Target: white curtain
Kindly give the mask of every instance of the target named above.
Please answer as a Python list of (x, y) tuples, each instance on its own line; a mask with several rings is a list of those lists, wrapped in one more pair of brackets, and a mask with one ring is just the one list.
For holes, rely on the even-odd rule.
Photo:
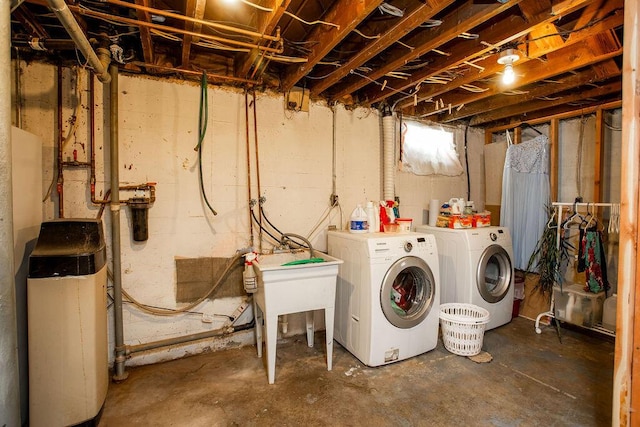
[(503, 185), (500, 224), (510, 230), (513, 242), (514, 261), (514, 268), (525, 269), (546, 224), (547, 216), (546, 206), (550, 204), (549, 163), (549, 148), (548, 139), (544, 134), (523, 143), (509, 146), (507, 150), (503, 175)]

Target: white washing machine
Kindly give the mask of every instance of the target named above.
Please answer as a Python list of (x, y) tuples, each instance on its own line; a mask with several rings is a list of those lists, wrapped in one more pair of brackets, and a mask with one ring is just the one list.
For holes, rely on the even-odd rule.
[(433, 236), (420, 233), (378, 233), (354, 234), (347, 231), (329, 231), (328, 236), (328, 254), (343, 260), (337, 279), (334, 337), (337, 341), (367, 366), (378, 366), (409, 358), (434, 349), (437, 344), (439, 321), (439, 273), (437, 247)]
[(423, 225), (416, 227), (416, 231), (433, 234), (436, 239), (440, 263), (441, 303), (470, 303), (487, 309), (490, 313), (490, 322), (486, 325), (487, 330), (498, 327), (510, 322), (512, 318), (514, 285), (513, 254), (511, 237), (508, 229), (504, 227), (488, 227), (464, 229), (450, 229)]

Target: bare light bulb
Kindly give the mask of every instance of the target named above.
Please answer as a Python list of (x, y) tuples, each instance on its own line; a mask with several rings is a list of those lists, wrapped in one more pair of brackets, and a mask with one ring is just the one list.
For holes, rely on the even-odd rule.
[(515, 80), (515, 74), (512, 63), (506, 63), (505, 66), (502, 78), (503, 83), (508, 85), (513, 83)]

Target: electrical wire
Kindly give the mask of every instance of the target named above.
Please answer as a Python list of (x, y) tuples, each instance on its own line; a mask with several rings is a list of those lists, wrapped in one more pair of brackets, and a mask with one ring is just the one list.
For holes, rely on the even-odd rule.
[(198, 163), (200, 190), (206, 205), (215, 217), (217, 213), (210, 203), (207, 196), (204, 186), (202, 163), (202, 156), (203, 142), (207, 131), (208, 113), (208, 102), (207, 89), (208, 87), (206, 71), (203, 71), (201, 82), (200, 105), (198, 131), (199, 129), (199, 137), (197, 145), (194, 149), (198, 154)]
[(253, 3), (247, 0), (238, 0), (242, 2), (242, 3), (257, 9), (261, 11), (268, 12), (273, 12), (273, 8), (264, 7), (260, 5)]
[(338, 29), (341, 27), (337, 24), (319, 20), (313, 21), (310, 22), (298, 17), (294, 14), (285, 10), (284, 14), (298, 21), (308, 25), (317, 25), (321, 24), (335, 27)]

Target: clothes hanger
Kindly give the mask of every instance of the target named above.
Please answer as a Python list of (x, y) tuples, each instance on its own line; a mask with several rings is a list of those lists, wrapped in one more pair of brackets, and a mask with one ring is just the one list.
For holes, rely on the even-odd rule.
[(573, 223), (576, 223), (575, 219), (577, 218), (579, 220), (578, 224), (581, 224), (583, 220), (584, 222), (584, 217), (580, 214), (579, 213), (577, 209), (577, 204), (583, 200), (579, 197), (577, 197), (574, 201), (573, 208), (573, 212), (568, 218), (564, 220), (561, 226), (565, 229), (569, 228)]

